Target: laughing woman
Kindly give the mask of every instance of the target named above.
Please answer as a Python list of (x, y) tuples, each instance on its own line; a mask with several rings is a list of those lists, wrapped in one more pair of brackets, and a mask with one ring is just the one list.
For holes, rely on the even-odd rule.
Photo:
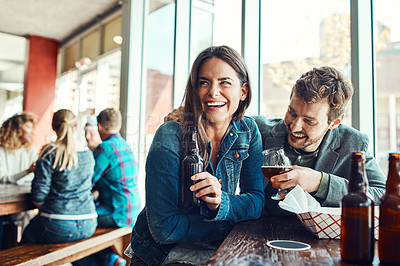
[[(132, 233), (131, 247), (125, 252), (132, 256), (131, 265), (165, 265), (177, 263), (191, 265), (203, 265), (230, 231), (234, 223), (249, 219), (256, 219), (261, 215), (264, 203), (263, 188), (263, 176), (261, 170), (261, 158), (262, 146), (260, 134), (253, 119), (243, 115), (250, 103), (251, 91), (247, 68), (241, 56), (234, 50), (226, 46), (208, 48), (200, 53), (193, 65), (188, 81), (184, 98), (184, 113), (180, 122), (166, 122), (157, 130), (146, 161), (146, 206), (139, 216)], [(197, 125), (199, 135), (200, 153), (205, 163), (205, 171), (192, 176), (192, 180), (198, 182), (190, 188), (205, 203), (201, 209), (181, 206), (181, 196), (179, 183), (181, 166), (188, 137), (188, 125)]]

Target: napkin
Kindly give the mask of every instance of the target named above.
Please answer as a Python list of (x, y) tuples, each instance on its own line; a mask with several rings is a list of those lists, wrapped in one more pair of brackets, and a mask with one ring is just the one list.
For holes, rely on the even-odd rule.
[(281, 208), (290, 212), (296, 213), (302, 213), (310, 211), (322, 212), (321, 207), (318, 201), (307, 192), (306, 192), (298, 185), (290, 191), (286, 196), (284, 200), (278, 203)]
[[(341, 213), (341, 207), (321, 207), (318, 201), (305, 191), (298, 185), (289, 192), (283, 200), (278, 203), (281, 208), (290, 212), (296, 213), (297, 216), (306, 227), (310, 231), (320, 238), (340, 239)], [(379, 233), (379, 206), (375, 206), (374, 230), (375, 238), (378, 241)]]

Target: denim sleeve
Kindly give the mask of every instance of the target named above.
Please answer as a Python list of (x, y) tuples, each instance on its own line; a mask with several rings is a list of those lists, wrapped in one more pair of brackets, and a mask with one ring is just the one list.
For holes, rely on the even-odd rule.
[(224, 220), (238, 222), (245, 220), (258, 218), (262, 213), (265, 202), (265, 199), (263, 189), (263, 183), (264, 179), (261, 168), (262, 158), (262, 145), (261, 136), (256, 124), (253, 121), (252, 128), (252, 136), (249, 147), (249, 156), (243, 163), (240, 176), (240, 195), (235, 195), (224, 192), (222, 192), (222, 199), (218, 214), (213, 220)]
[(32, 180), (31, 191), (32, 197), (32, 201), (37, 204), (42, 205), (45, 201), (46, 198), (50, 191), (52, 179), (53, 169), (54, 155), (55, 151), (52, 152), (45, 157), (38, 160), (34, 172), (34, 179)]
[(94, 159), (95, 159), (94, 173), (92, 179), (92, 183), (93, 185), (98, 181), (109, 165), (110, 163), (107, 155), (103, 147), (106, 143), (104, 142), (101, 144), (93, 150)]
[(180, 147), (181, 143), (181, 126), (176, 122), (166, 122), (157, 131), (154, 138), (147, 157), (146, 166), (146, 206), (147, 220), (150, 232), (155, 241), (162, 244), (208, 240), (213, 238), (218, 239), (218, 235), (222, 232), (223, 223), (219, 222), (210, 223), (204, 221), (204, 217), (197, 213), (187, 212), (179, 208), (179, 184), (181, 157)]

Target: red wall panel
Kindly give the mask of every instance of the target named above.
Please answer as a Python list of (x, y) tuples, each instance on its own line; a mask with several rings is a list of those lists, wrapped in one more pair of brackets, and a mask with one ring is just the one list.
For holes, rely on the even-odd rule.
[(51, 122), (54, 110), (55, 90), (55, 85), (57, 74), (57, 57), (59, 42), (55, 40), (38, 36), (30, 35), (28, 38), (28, 46), (27, 65), (25, 79), (24, 99), (23, 110), (35, 113), (38, 117), (38, 122), (35, 128), (35, 146), (38, 150), (46, 143), (48, 142), (54, 133), (51, 127)]

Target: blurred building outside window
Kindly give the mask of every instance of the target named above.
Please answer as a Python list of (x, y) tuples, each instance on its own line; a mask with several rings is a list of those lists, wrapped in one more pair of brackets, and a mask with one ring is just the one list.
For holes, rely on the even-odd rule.
[[(314, 67), (327, 66), (332, 66), (339, 69), (350, 81), (351, 77), (350, 60), (350, 0), (334, 0), (330, 1), (308, 0), (302, 1), (288, 0), (280, 1), (261, 1), (261, 77), (263, 86), (260, 95), (260, 106), (261, 114), (269, 118), (284, 118), (290, 99), (291, 90), (296, 81), (301, 75)], [(344, 124), (351, 125), (351, 101), (346, 109)]]
[(400, 152), (400, 57), (400, 21), (398, 11), (400, 8), (400, 2), (395, 0), (381, 0), (379, 1), (373, 1), (374, 17), (374, 28), (375, 60), (375, 87), (377, 107), (375, 112), (377, 132), (376, 136), (377, 148), (376, 158), (382, 169), (387, 173), (388, 155), (391, 152)]

